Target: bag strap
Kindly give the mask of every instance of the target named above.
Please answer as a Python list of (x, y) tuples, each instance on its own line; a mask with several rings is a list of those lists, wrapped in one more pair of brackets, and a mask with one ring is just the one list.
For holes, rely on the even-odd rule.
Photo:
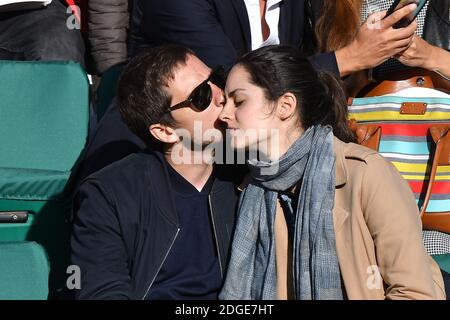
[(379, 79), (375, 81), (369, 79), (367, 72), (362, 72), (356, 73), (350, 76), (345, 80), (347, 87), (347, 94), (350, 99), (348, 104), (351, 104), (351, 98), (358, 97), (371, 97), (392, 94), (407, 88), (428, 88), (450, 93), (450, 82), (435, 72), (417, 68), (410, 69), (386, 74), (383, 79)]
[(423, 225), (425, 228), (450, 233), (450, 211), (437, 213), (427, 214), (427, 208), (431, 197), (433, 185), (434, 184), (438, 166), (446, 166), (450, 165), (450, 125), (437, 125), (430, 128), (430, 133), (435, 144), (435, 150), (434, 152), (432, 166), (424, 202), (420, 212), (422, 219)]
[(349, 128), (356, 134), (358, 144), (362, 145), (371, 149), (378, 151), (380, 141), (381, 137), (381, 126), (374, 124), (358, 124), (354, 118), (349, 121)]

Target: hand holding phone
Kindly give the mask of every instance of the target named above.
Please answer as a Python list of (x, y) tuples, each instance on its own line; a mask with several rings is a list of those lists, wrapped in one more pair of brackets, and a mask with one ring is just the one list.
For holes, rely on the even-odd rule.
[(412, 23), (417, 16), (423, 8), (428, 0), (395, 0), (387, 12), (385, 18), (389, 16), (395, 12), (396, 11), (410, 4), (416, 4), (417, 6), (416, 10), (415, 10), (410, 14), (402, 19), (393, 26), (394, 29), (402, 28), (407, 26)]

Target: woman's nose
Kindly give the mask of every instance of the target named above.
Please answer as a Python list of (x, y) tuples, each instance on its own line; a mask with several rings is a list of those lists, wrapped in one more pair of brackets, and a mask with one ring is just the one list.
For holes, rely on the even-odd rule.
[(225, 103), (224, 102), (224, 107), (219, 115), (219, 119), (223, 122), (230, 124), (230, 123), (234, 118), (231, 107)]

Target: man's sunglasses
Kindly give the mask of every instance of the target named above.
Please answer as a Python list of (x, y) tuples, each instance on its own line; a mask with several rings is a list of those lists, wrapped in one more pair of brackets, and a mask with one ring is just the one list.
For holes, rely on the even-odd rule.
[(207, 109), (211, 102), (213, 94), (212, 89), (209, 82), (213, 83), (221, 89), (224, 90), (226, 81), (226, 75), (225, 71), (223, 67), (220, 67), (213, 70), (208, 78), (196, 87), (192, 92), (187, 99), (181, 102), (170, 107), (166, 112), (170, 112), (174, 110), (186, 107), (191, 107), (194, 111), (201, 112)]

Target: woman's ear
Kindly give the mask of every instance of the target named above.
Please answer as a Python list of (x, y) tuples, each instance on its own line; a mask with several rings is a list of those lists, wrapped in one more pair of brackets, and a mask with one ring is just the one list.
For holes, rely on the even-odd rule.
[(169, 144), (173, 144), (178, 142), (179, 138), (175, 130), (175, 129), (172, 128), (168, 126), (164, 125), (157, 123), (159, 124), (154, 124), (149, 127), (149, 131), (152, 136), (158, 140), (164, 143)]
[(295, 95), (289, 92), (283, 94), (278, 100), (277, 113), (279, 118), (284, 121), (285, 120), (289, 119), (295, 115), (296, 113), (297, 103), (297, 99)]

